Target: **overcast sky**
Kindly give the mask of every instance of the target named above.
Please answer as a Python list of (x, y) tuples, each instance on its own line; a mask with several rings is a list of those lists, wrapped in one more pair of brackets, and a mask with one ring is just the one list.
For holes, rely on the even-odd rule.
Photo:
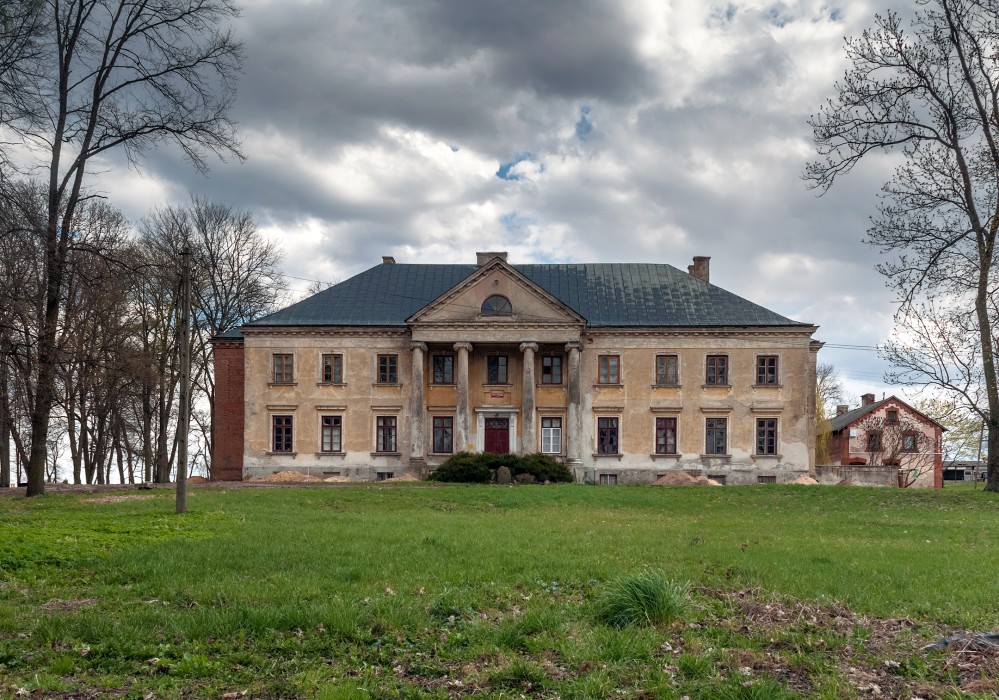
[[(832, 345), (876, 346), (890, 334), (894, 304), (874, 266), (879, 255), (862, 242), (880, 185), (891, 172), (888, 159), (870, 160), (821, 198), (806, 189), (800, 175), (814, 152), (806, 120), (832, 92), (844, 69), (843, 37), (858, 34), (888, 7), (912, 5), (898, 0), (731, 2), (643, 0), (244, 0), (236, 30), (245, 44), (246, 64), (235, 109), (247, 162), (215, 164), (206, 178), (189, 167), (173, 149), (150, 153), (137, 172), (108, 160), (95, 183), (134, 221), (158, 204), (185, 201), (193, 193), (249, 209), (265, 232), (284, 245), (286, 275), (313, 280), (341, 280), (379, 263), (383, 254), (401, 262), (473, 262), (476, 250), (509, 250), (511, 262), (658, 262), (685, 269), (694, 255), (711, 255), (711, 282), (794, 319), (820, 325), (816, 337)], [(880, 381), (885, 367), (872, 351), (826, 347), (819, 359), (839, 366), (850, 393), (899, 393)], [(290, 279), (299, 296), (308, 282)]]

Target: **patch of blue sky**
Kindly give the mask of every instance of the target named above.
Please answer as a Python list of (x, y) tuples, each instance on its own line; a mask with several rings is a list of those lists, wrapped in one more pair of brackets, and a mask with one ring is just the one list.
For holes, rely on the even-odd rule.
[(524, 161), (535, 161), (535, 155), (529, 152), (522, 152), (517, 154), (513, 160), (509, 162), (501, 164), (495, 174), (498, 178), (510, 181), (521, 180), (522, 176), (514, 171), (515, 166)]
[(522, 233), (535, 222), (532, 218), (526, 217), (515, 211), (501, 215), (499, 220), (505, 231), (512, 233)]
[(776, 5), (766, 10), (763, 14), (763, 18), (768, 22), (776, 27), (781, 28), (794, 21), (794, 17), (785, 11), (784, 5)]
[(841, 22), (843, 18), (843, 13), (841, 8), (827, 5), (823, 5), (820, 9), (818, 16), (814, 17), (812, 21), (813, 23), (822, 22), (827, 20), (831, 22)]
[(585, 141), (592, 132), (594, 127), (588, 118), (592, 108), (585, 105), (580, 108), (580, 117), (575, 126), (575, 131), (576, 135), (580, 140)]
[(710, 16), (710, 20), (714, 23), (726, 24), (732, 22), (737, 12), (735, 4), (729, 3), (725, 8), (717, 7), (712, 8)]

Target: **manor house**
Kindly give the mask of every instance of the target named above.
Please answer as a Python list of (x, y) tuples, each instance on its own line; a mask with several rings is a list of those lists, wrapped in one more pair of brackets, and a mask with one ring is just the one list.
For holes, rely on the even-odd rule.
[(709, 257), (697, 257), (686, 272), (665, 264), (510, 264), (505, 253), (479, 253), (477, 264), (397, 264), (393, 258), (302, 301), (215, 338), (216, 381), (214, 479), (244, 479), (286, 470), (364, 480), (427, 472), (457, 451), (542, 452), (566, 461), (578, 480), (602, 484), (651, 481), (675, 469), (732, 483), (784, 482), (814, 469), (815, 430), (816, 327), (781, 316), (709, 283)]

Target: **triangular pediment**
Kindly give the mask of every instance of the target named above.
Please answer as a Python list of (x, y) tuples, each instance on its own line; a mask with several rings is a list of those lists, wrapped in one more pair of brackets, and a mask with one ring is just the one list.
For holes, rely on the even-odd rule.
[[(480, 267), (469, 276), (411, 316), (407, 321), (410, 325), (467, 324), (473, 325), (488, 324), (513, 326), (520, 325), (578, 325), (587, 323), (584, 318), (512, 267), (499, 257), (495, 257)], [(483, 303), (488, 299), (496, 296), (506, 299), (510, 305), (510, 313), (483, 313)]]

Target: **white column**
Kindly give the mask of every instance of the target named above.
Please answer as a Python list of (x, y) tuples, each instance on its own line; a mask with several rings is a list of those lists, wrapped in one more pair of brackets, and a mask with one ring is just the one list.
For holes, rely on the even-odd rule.
[(522, 424), (520, 454), (527, 454), (537, 451), (536, 423), (535, 416), (536, 411), (535, 390), (535, 354), (538, 350), (538, 344), (534, 342), (525, 342), (520, 344), (519, 349), (523, 353), (522, 390)]
[(410, 458), (411, 463), (417, 461), (417, 466), (424, 461), (426, 452), (425, 439), (425, 430), (426, 422), (424, 402), (424, 374), (426, 345), (421, 342), (413, 342), (411, 346), (412, 354), (412, 373), (410, 407), (410, 419), (411, 435)]
[(456, 342), (453, 347), (457, 353), (456, 384), (457, 399), (456, 404), (455, 431), (455, 451), (469, 451), (470, 425), (469, 390), (468, 375), (469, 352), (473, 348), (470, 342)]
[(570, 468), (581, 465), (582, 457), (582, 392), (581, 359), (582, 344), (577, 341), (571, 341), (564, 346), (568, 354), (567, 381), (567, 388), (568, 410), (566, 431), (567, 435), (567, 458)]

